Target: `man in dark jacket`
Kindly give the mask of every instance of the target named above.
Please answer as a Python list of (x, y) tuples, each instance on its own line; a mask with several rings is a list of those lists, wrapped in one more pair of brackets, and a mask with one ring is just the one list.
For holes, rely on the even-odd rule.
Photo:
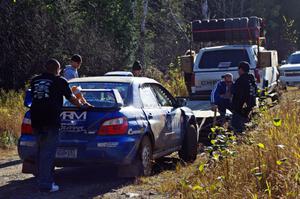
[(40, 191), (53, 192), (60, 190), (58, 186), (54, 184), (52, 169), (54, 166), (54, 161), (56, 150), (56, 146), (58, 139), (58, 134), (60, 126), (60, 116), (63, 103), (63, 96), (70, 101), (70, 102), (78, 107), (90, 106), (83, 104), (73, 95), (65, 78), (59, 76), (60, 70), (60, 63), (55, 59), (50, 59), (45, 66), (46, 72), (33, 78), (31, 82), (32, 104), (30, 109), (31, 117), (31, 123), (34, 133), (37, 137), (37, 147), (38, 147), (36, 163), (37, 169), (37, 178)]
[(219, 112), (221, 117), (225, 117), (226, 111), (226, 109), (231, 110), (232, 90), (233, 76), (231, 73), (227, 73), (222, 76), (223, 80), (216, 83), (211, 93), (211, 104), (214, 111), (217, 108)]
[(240, 133), (244, 131), (245, 129), (245, 124), (248, 120), (249, 119), (249, 115), (256, 104), (256, 96), (257, 88), (253, 74), (249, 74), (250, 66), (248, 62), (241, 62), (239, 65), (238, 69), (239, 75), (241, 77), (238, 78), (233, 86), (233, 92), (232, 107), (233, 113), (232, 120), (231, 124), (235, 131), (236, 132)]
[(139, 61), (135, 61), (132, 67), (132, 72), (135, 77), (140, 77), (142, 74), (142, 66)]

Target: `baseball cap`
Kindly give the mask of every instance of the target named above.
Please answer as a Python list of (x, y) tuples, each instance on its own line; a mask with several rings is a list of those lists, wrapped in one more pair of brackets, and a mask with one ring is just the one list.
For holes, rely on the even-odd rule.
[(230, 76), (233, 80), (233, 76), (232, 73), (225, 73), (225, 74), (221, 76), (221, 78), (225, 78), (226, 76)]
[(76, 63), (81, 63), (82, 62), (82, 58), (79, 54), (75, 54), (71, 57), (71, 61), (78, 62)]

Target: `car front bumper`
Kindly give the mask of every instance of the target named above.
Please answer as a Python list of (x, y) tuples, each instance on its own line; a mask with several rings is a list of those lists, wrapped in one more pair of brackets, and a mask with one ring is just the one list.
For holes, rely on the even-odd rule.
[(281, 76), (280, 79), (280, 81), (284, 84), (288, 86), (300, 86), (300, 76)]

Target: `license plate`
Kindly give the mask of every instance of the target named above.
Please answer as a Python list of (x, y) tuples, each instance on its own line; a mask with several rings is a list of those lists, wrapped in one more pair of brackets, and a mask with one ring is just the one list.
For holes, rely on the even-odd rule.
[(77, 149), (69, 149), (61, 148), (57, 148), (55, 157), (58, 158), (65, 158), (72, 159), (77, 158)]

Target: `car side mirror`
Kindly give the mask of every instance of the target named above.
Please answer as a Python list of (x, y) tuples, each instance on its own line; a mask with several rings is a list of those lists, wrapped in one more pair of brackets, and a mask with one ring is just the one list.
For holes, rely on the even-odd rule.
[(283, 65), (287, 63), (287, 61), (286, 60), (282, 60), (281, 63)]
[(25, 93), (24, 104), (25, 107), (30, 108), (32, 103), (32, 96), (31, 89), (27, 89)]
[(178, 107), (182, 107), (187, 105), (187, 100), (185, 98), (179, 97), (177, 98), (176, 99), (177, 105)]

